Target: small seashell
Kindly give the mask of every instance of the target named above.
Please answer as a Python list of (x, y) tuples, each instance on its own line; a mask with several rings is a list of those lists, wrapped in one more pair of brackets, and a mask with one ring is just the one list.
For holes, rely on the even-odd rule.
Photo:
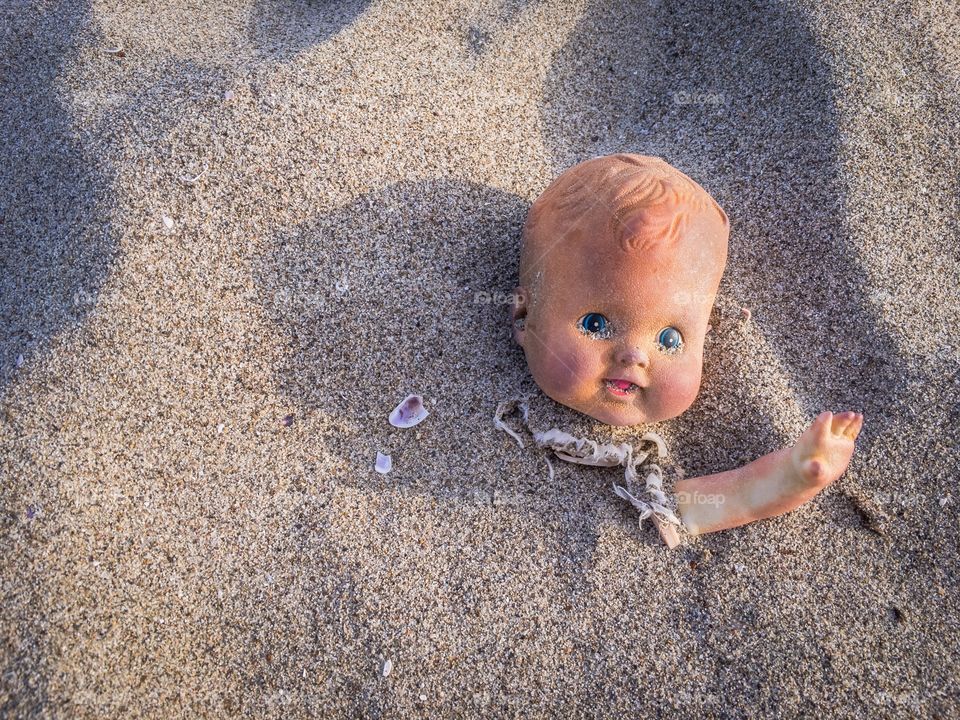
[(223, 423), (219, 423), (216, 428), (217, 435), (218, 434), (222, 434), (224, 430), (225, 426)]
[(392, 469), (392, 459), (390, 455), (386, 455), (378, 451), (376, 459), (375, 468), (376, 472), (383, 474), (389, 473)]
[(389, 676), (392, 670), (393, 666), (392, 659), (391, 661), (389, 658), (384, 660), (381, 670), (381, 675), (385, 678)]
[(103, 53), (116, 57), (125, 57), (125, 51), (122, 45), (119, 45), (114, 47), (103, 48)]
[(390, 424), (399, 428), (408, 428), (416, 426), (426, 418), (429, 414), (423, 404), (423, 398), (419, 395), (409, 395), (390, 413), (389, 420)]
[(745, 322), (749, 322), (752, 316), (751, 310), (747, 307), (741, 307), (741, 313), (743, 317)]
[(21, 368), (24, 364), (24, 358), (22, 354), (18, 354), (15, 361), (16, 368)]
[(235, 92), (231, 89), (227, 89), (224, 93), (223, 97), (224, 101), (229, 102), (235, 99)]
[(174, 222), (173, 218), (167, 215), (162, 215), (162, 222), (164, 226), (167, 230), (172, 230), (174, 227)]

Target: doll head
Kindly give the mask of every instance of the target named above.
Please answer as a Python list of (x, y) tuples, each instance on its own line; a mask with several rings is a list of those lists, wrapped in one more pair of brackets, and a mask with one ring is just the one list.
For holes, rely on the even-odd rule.
[(729, 222), (721, 207), (697, 183), (658, 158), (621, 154), (588, 160), (562, 173), (533, 204), (524, 227), (520, 266), (520, 286), (515, 290), (512, 311), (514, 337), (523, 348), (534, 380), (549, 397), (610, 425), (627, 425), (655, 422), (678, 416), (694, 402), (700, 386), (704, 342), (709, 316), (726, 260)]

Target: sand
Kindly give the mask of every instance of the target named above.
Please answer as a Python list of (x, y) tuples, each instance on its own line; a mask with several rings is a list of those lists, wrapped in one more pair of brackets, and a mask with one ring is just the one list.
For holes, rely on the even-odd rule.
[[(2, 510), (0, 715), (7, 717), (285, 717), (316, 716), (945, 717), (960, 714), (958, 556), (960, 199), (960, 21), (955, 3), (782, 3), (384, 2), (7, 2), (0, 3), (0, 498)], [(661, 155), (706, 186), (732, 218), (731, 246), (698, 401), (683, 417), (654, 426), (611, 430), (538, 394), (509, 335), (504, 297), (516, 283), (519, 231), (529, 204), (559, 171), (577, 160), (619, 150)], [(657, 430), (672, 448), (665, 478), (724, 470), (791, 443), (821, 409), (864, 411), (867, 421), (849, 472), (818, 498), (789, 516), (687, 541), (671, 553), (611, 490), (618, 471), (560, 464), (550, 485), (542, 455), (520, 449), (491, 423), (497, 401), (529, 393), (535, 424), (620, 443)], [(413, 430), (390, 428), (387, 413), (411, 391), (423, 394), (431, 416)], [(391, 475), (373, 472), (377, 450), (394, 456)]]

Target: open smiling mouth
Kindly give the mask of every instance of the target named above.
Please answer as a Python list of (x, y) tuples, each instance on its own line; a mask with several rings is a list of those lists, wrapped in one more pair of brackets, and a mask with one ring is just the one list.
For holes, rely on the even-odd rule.
[(639, 391), (640, 387), (630, 381), (618, 379), (604, 379), (604, 385), (613, 395), (621, 397), (627, 397)]

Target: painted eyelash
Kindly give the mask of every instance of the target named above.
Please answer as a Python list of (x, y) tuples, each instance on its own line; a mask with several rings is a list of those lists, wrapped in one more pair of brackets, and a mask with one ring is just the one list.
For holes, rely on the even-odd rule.
[(590, 332), (580, 327), (578, 322), (578, 328), (581, 333), (591, 339), (599, 340), (608, 339), (612, 336), (613, 330), (608, 326), (603, 331), (597, 332)]

